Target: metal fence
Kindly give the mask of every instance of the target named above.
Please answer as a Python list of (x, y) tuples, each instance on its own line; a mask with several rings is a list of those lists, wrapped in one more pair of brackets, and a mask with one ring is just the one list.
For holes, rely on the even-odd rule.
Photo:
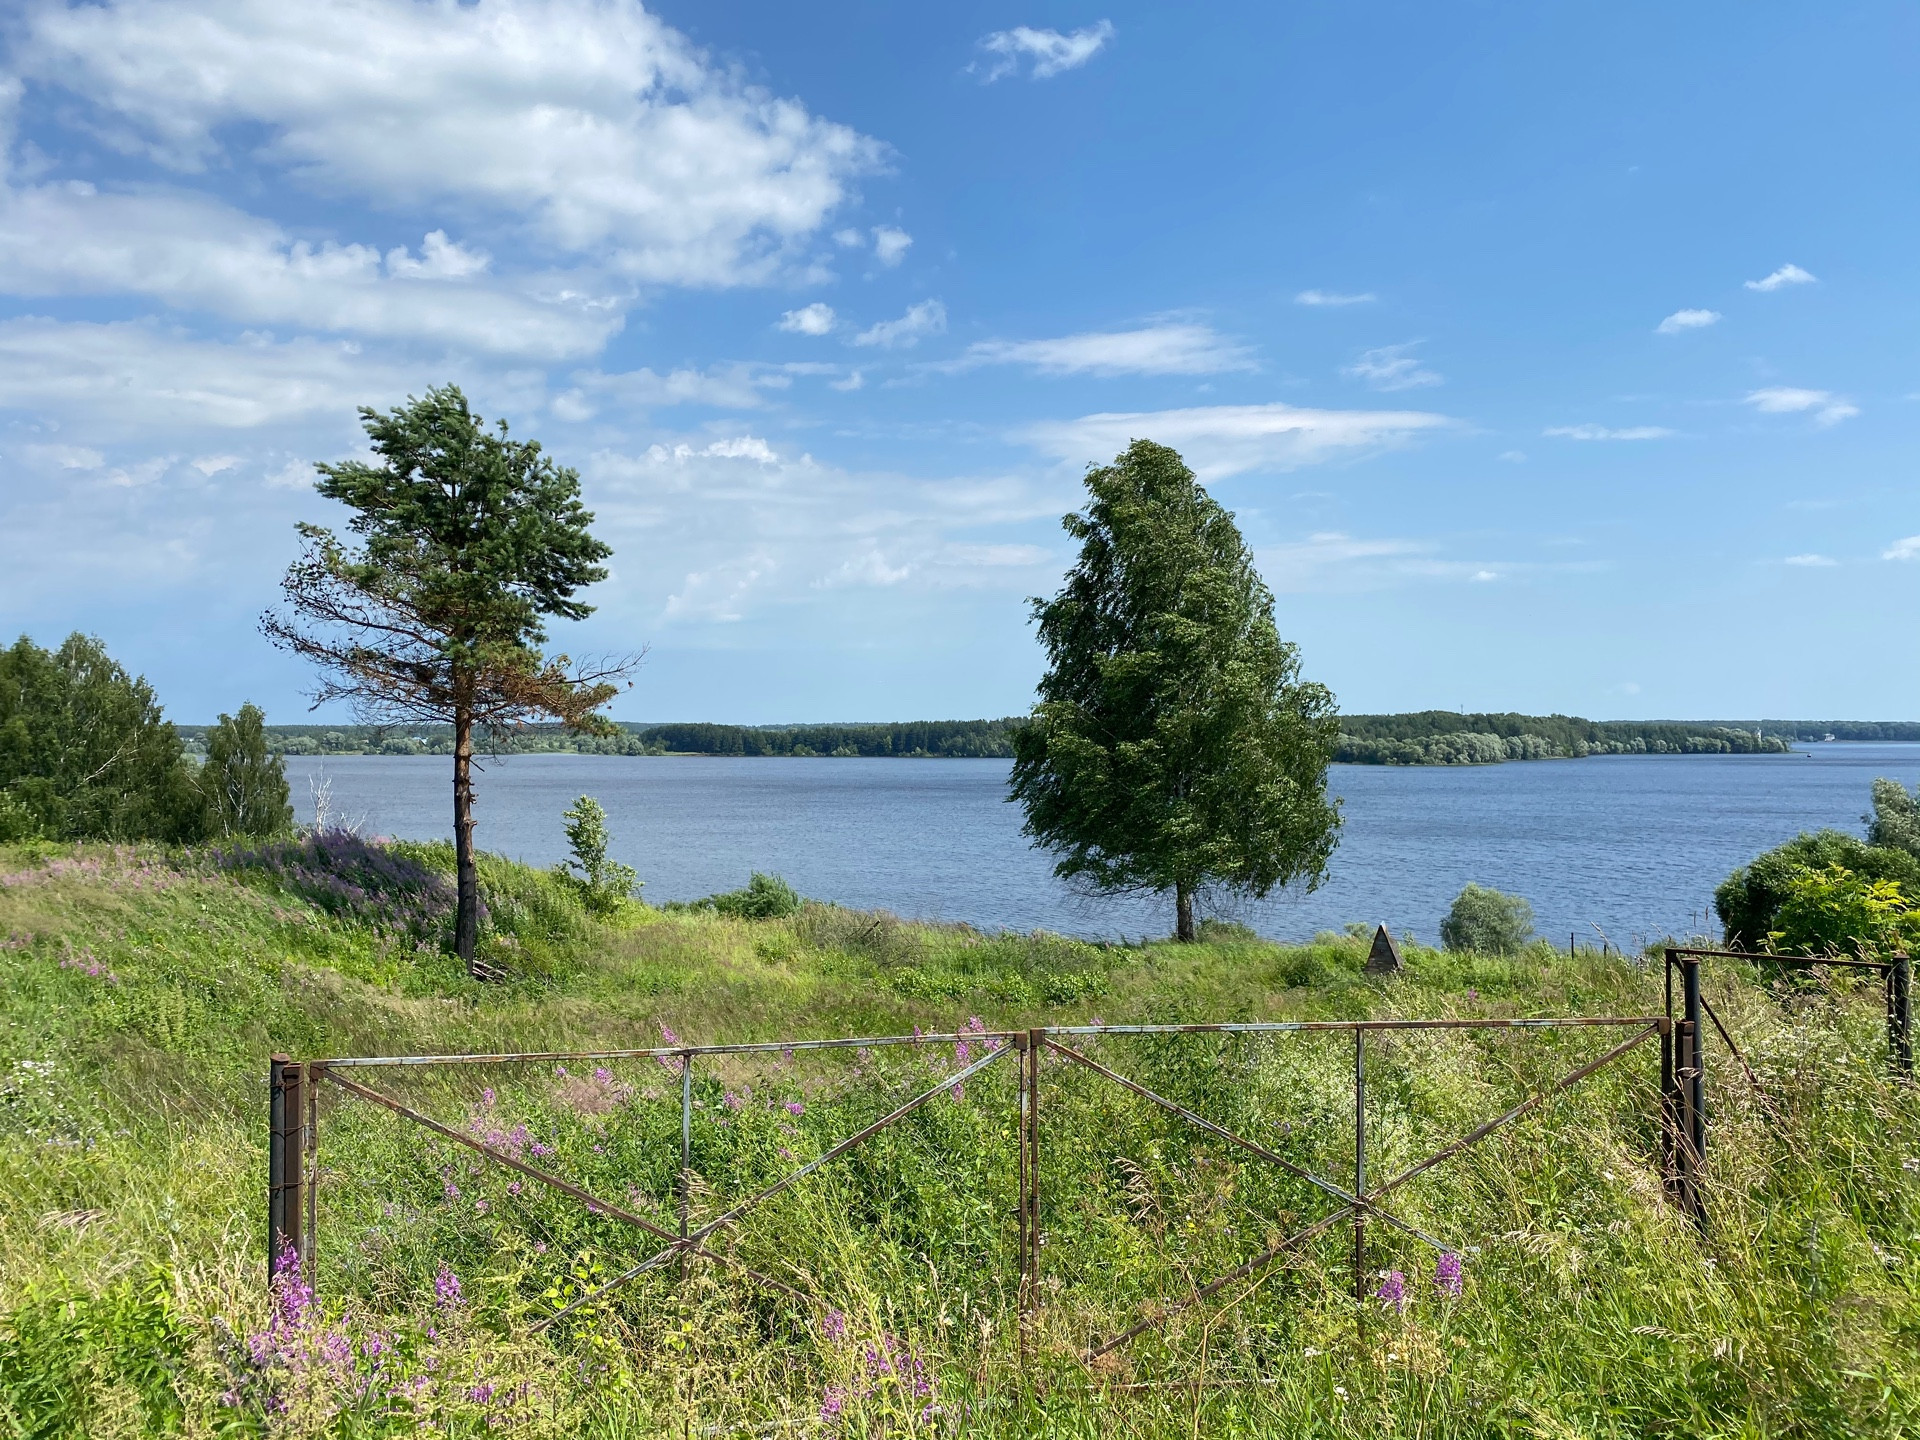
[[(1705, 1111), (1674, 1104), (1692, 1078), (1678, 1065), (1695, 1050), (1674, 1044), (1676, 1022), (1664, 1015), (1505, 1019), (1373, 1020), (1171, 1025), (1092, 1025), (709, 1046), (676, 1045), (620, 1051), (273, 1060), (269, 1202), (275, 1252), (291, 1245), (312, 1281), (322, 1167), (319, 1126), (322, 1087), (344, 1101), (382, 1111), (504, 1176), (523, 1208), (537, 1189), (604, 1227), (617, 1225), (647, 1243), (643, 1254), (612, 1274), (595, 1277), (534, 1321), (541, 1328), (601, 1302), (650, 1272), (703, 1259), (788, 1302), (820, 1310), (826, 1300), (740, 1256), (724, 1241), (761, 1207), (944, 1096), (958, 1097), (967, 1082), (1001, 1065), (1013, 1069), (1015, 1267), (1021, 1361), (1045, 1278), (1048, 1226), (1041, 1179), (1049, 1139), (1047, 1099), (1078, 1073), (1239, 1152), (1253, 1168), (1284, 1177), (1330, 1203), (1328, 1209), (1168, 1301), (1141, 1305), (1130, 1322), (1085, 1342), (1081, 1357), (1092, 1362), (1302, 1252), (1317, 1238), (1350, 1228), (1348, 1263), (1356, 1324), (1365, 1325), (1371, 1231), (1398, 1235), (1443, 1255), (1469, 1252), (1469, 1240), (1441, 1238), (1395, 1211), (1413, 1183), (1657, 1038), (1661, 1064), (1654, 1086), (1668, 1188), (1691, 1196), (1704, 1146), (1677, 1139), (1676, 1126)], [(520, 1145), (434, 1115), (390, 1092), (429, 1074), (636, 1063), (666, 1067), (678, 1083), (679, 1130), (671, 1216), (575, 1182)], [(739, 1056), (792, 1064), (796, 1053), (849, 1052), (864, 1056), (901, 1046), (951, 1046), (968, 1058), (774, 1180), (716, 1202), (718, 1212), (694, 1224), (691, 1200), (700, 1178), (693, 1163), (697, 1074)], [(1320, 1165), (1310, 1165), (1143, 1082), (1114, 1051), (1203, 1035), (1279, 1044), (1318, 1041), (1351, 1047), (1351, 1170), (1325, 1145)], [(1483, 1122), (1401, 1160), (1384, 1174), (1370, 1169), (1368, 1112), (1369, 1050), (1437, 1032), (1600, 1035), (1610, 1043), (1573, 1068), (1553, 1075)]]

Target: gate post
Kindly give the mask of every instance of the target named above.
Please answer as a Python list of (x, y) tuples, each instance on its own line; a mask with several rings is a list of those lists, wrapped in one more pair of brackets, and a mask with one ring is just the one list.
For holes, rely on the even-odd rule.
[(1890, 1064), (1896, 1079), (1910, 1082), (1913, 1078), (1910, 983), (1911, 977), (1911, 960), (1905, 952), (1895, 952), (1887, 973), (1887, 996), (1889, 1051)]
[(1364, 1346), (1366, 1323), (1366, 1223), (1365, 1030), (1357, 1024), (1354, 1030), (1354, 1089), (1355, 1125), (1352, 1281), (1355, 1306), (1357, 1339)]
[(1680, 1178), (1678, 1164), (1679, 1095), (1676, 1075), (1675, 1032), (1673, 1019), (1669, 1013), (1660, 1023), (1660, 1043), (1659, 1138), (1661, 1172), (1664, 1189), (1670, 1203), (1680, 1199)]
[(270, 1276), (277, 1272), (280, 1256), (289, 1247), (303, 1262), (308, 1254), (305, 1230), (306, 1202), (304, 1181), (307, 1144), (308, 1100), (304, 1065), (277, 1053), (270, 1058), (269, 1083), (270, 1090), (268, 1204), (269, 1211), (268, 1254)]
[(1697, 1223), (1704, 1226), (1705, 1210), (1702, 1183), (1708, 1140), (1708, 1123), (1702, 1027), (1701, 960), (1695, 955), (1679, 955), (1683, 993), (1683, 1017), (1680, 1021), (1676, 1072), (1683, 1125), (1680, 1140), (1680, 1167), (1682, 1174), (1682, 1201)]

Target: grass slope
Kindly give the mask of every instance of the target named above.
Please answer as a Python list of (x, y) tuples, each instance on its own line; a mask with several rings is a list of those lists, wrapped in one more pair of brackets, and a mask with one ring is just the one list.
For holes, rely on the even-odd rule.
[[(1052, 1062), (1045, 1077), (1045, 1274), (1022, 1371), (1015, 1342), (1013, 1090), (1002, 1062), (717, 1237), (720, 1251), (822, 1298), (804, 1306), (743, 1281), (728, 1262), (660, 1268), (608, 1303), (536, 1333), (533, 1322), (650, 1251), (622, 1224), (551, 1199), (358, 1101), (327, 1101), (316, 1300), (263, 1276), (265, 1056), (648, 1047), (671, 1033), (690, 1043), (1118, 1021), (1655, 1012), (1656, 979), (1631, 964), (1538, 951), (1506, 961), (1412, 949), (1404, 977), (1364, 978), (1358, 941), (1100, 947), (1048, 935), (990, 935), (820, 907), (764, 922), (639, 907), (599, 921), (555, 878), (488, 857), (489, 958), (516, 978), (476, 987), (423, 934), (451, 856), (433, 846), (321, 850), (219, 856), (100, 849), (0, 852), (0, 1409), (12, 1434), (679, 1434), (1846, 1435), (1911, 1433), (1920, 1414), (1920, 1106), (1882, 1077), (1884, 1043), (1872, 994), (1821, 989), (1774, 993), (1749, 972), (1715, 974), (1710, 994), (1764, 1082), (1762, 1098), (1731, 1067), (1714, 1071), (1716, 1222), (1704, 1241), (1664, 1206), (1653, 1169), (1651, 1048), (1405, 1189), (1397, 1213), (1463, 1249), (1459, 1295), (1417, 1240), (1373, 1226), (1362, 1336), (1349, 1289), (1346, 1227), (1092, 1368), (1076, 1358), (1086, 1342), (1172, 1303), (1326, 1207), (1325, 1197), (1080, 1070)], [(381, 1074), (378, 1087), (670, 1229), (676, 1224), (680, 1076), (670, 1063)], [(692, 1222), (697, 1225), (959, 1066), (960, 1046), (711, 1061), (696, 1074)], [(1350, 1041), (1201, 1038), (1097, 1042), (1099, 1059), (1342, 1183), (1351, 1177)], [(1369, 1040), (1369, 1153), (1376, 1183), (1605, 1048), (1601, 1037), (1446, 1033)]]

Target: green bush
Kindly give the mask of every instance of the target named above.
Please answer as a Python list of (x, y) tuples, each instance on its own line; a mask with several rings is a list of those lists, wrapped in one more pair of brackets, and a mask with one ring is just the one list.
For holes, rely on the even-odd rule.
[(1439, 928), (1445, 949), (1495, 955), (1507, 955), (1519, 952), (1533, 936), (1533, 917), (1530, 904), (1525, 899), (1469, 883), (1456, 898)]
[(1738, 948), (1760, 949), (1778, 926), (1778, 910), (1796, 876), (1803, 870), (1822, 870), (1837, 864), (1860, 879), (1896, 881), (1906, 895), (1920, 895), (1920, 859), (1900, 849), (1871, 844), (1844, 832), (1828, 829), (1801, 835), (1737, 869), (1715, 892), (1714, 905), (1728, 944)]
[(1872, 958), (1899, 950), (1911, 951), (1920, 939), (1920, 913), (1902, 893), (1898, 881), (1865, 879), (1836, 864), (1817, 870), (1804, 867), (1790, 877), (1776, 915), (1776, 927), (1767, 937), (1772, 949), (1780, 953), (1857, 955)]
[(557, 869), (578, 887), (588, 908), (600, 914), (612, 914), (639, 887), (635, 870), (607, 857), (611, 841), (604, 809), (592, 798), (583, 794), (563, 815), (572, 858)]
[(719, 893), (689, 902), (669, 902), (663, 909), (685, 911), (703, 910), (743, 919), (779, 919), (797, 914), (806, 902), (783, 878), (754, 871), (747, 886), (739, 890)]

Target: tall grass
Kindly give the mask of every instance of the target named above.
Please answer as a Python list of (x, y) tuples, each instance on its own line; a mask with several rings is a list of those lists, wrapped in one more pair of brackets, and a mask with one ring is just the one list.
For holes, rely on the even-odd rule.
[[(1083, 1069), (1052, 1058), (1042, 1067), (1042, 1278), (1021, 1344), (1012, 1061), (995, 1062), (954, 1094), (941, 1080), (987, 1051), (983, 1032), (1084, 1022), (1656, 1012), (1658, 977), (1620, 959), (1411, 953), (1404, 977), (1369, 979), (1349, 937), (1284, 948), (1222, 930), (1213, 944), (1118, 947), (923, 925), (814, 905), (778, 920), (629, 908), (601, 920), (549, 876), (488, 858), (488, 955), (510, 982), (476, 986), (412, 925), (283, 864), (87, 850), (0, 854), (0, 1410), (17, 1434), (487, 1434), (1450, 1435), (1895, 1435), (1917, 1426), (1920, 1106), (1888, 1080), (1877, 995), (1847, 983), (1779, 991), (1738, 967), (1713, 971), (1710, 992), (1761, 1081), (1715, 1055), (1711, 1225), (1703, 1236), (1664, 1203), (1654, 1162), (1654, 1048), (1645, 1047), (1407, 1186), (1389, 1208), (1459, 1256), (1458, 1283), (1423, 1241), (1373, 1223), (1356, 1301), (1350, 1224), (1195, 1306), (1195, 1291), (1338, 1202)], [(701, 1225), (920, 1090), (934, 1100), (713, 1237), (714, 1257), (663, 1265), (543, 1330), (540, 1321), (656, 1250), (658, 1242), (362, 1101), (329, 1090), (321, 1118), (319, 1237), (312, 1270), (267, 1283), (263, 1227), (265, 1055), (607, 1049), (913, 1030), (964, 1041), (702, 1060), (694, 1070), (691, 1184), (679, 1176), (681, 1077), (673, 1059), (356, 1073), (458, 1131), (565, 1177), (661, 1229)], [(1353, 1180), (1352, 1041), (1343, 1035), (1106, 1037), (1084, 1042), (1094, 1058), (1340, 1185)], [(1605, 1034), (1450, 1031), (1369, 1036), (1368, 1173), (1377, 1183), (1601, 1052)], [(426, 894), (451, 857), (417, 847), (351, 863)], [(1155, 1313), (1167, 1323), (1090, 1365), (1087, 1346)], [(805, 1302), (751, 1279), (746, 1267), (806, 1293)]]

